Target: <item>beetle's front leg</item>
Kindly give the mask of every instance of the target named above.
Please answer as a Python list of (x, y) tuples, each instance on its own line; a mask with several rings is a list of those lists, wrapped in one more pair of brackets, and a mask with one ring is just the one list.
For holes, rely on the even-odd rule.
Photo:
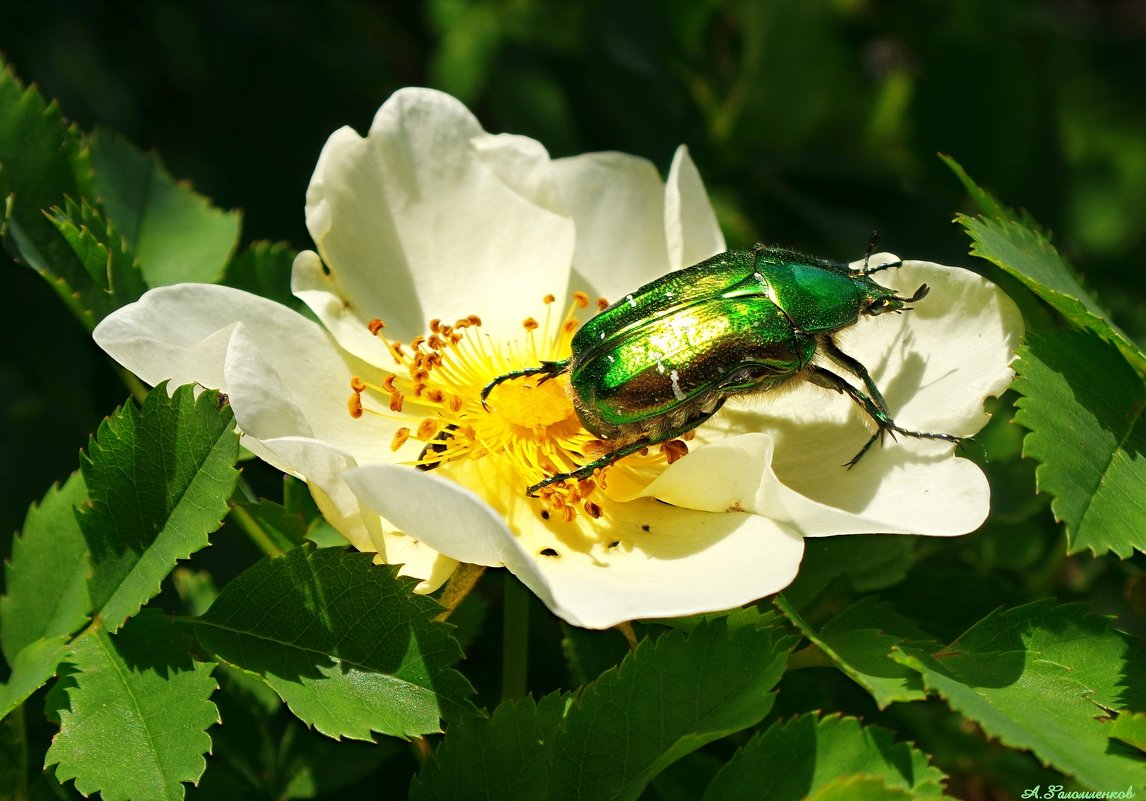
[(873, 400), (836, 373), (817, 365), (812, 365), (809, 369), (808, 379), (817, 385), (840, 392), (848, 396), (874, 420), (877, 426), (877, 431), (851, 460), (844, 465), (849, 469), (858, 463), (875, 442), (883, 437), (887, 431), (917, 438), (941, 440), (959, 445), (964, 439), (953, 435), (944, 433), (912, 431), (901, 427)]
[(657, 444), (668, 442), (684, 435), (698, 427), (720, 409), (724, 402), (722, 398), (711, 410), (691, 418), (683, 424), (654, 438), (647, 436), (617, 448), (574, 471), (555, 475), (527, 488), (526, 495), (530, 497), (536, 497), (536, 492), (545, 487), (566, 480), (583, 480), (589, 478), (598, 470), (609, 466), (625, 457)]
[(480, 397), (483, 408), (489, 412), (487, 398), (495, 387), (508, 380), (538, 375), (543, 375), (541, 383), (556, 377), (568, 368), (569, 359), (558, 361), (543, 361), (539, 366), (509, 372), (495, 378), (484, 386), (481, 392)]
[(889, 407), (866, 367), (860, 362), (842, 351), (831, 336), (819, 336), (817, 340), (817, 347), (823, 351), (830, 359), (851, 372), (862, 380), (870, 396), (885, 415), (890, 415)]

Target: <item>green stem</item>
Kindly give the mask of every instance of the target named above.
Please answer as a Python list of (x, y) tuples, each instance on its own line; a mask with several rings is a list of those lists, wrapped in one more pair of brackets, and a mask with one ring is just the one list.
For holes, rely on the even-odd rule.
[(502, 701), (525, 696), (527, 671), (529, 593), (507, 569), (505, 573), (504, 593), (503, 624), (502, 677), (501, 697)]
[(230, 508), (230, 516), (256, 546), (265, 554), (271, 556), (281, 555), (284, 551), (245, 509), (233, 503)]

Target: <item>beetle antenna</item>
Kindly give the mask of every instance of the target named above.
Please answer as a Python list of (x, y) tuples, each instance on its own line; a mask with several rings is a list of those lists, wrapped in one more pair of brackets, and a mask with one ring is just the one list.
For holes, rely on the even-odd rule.
[(878, 230), (873, 230), (869, 238), (869, 242), (865, 254), (864, 265), (861, 272), (866, 275), (869, 271), (869, 260), (879, 242), (879, 235)]
[(871, 235), (865, 255), (863, 266), (859, 271), (859, 275), (865, 276), (873, 274), (887, 269), (896, 268), (902, 265), (902, 260), (881, 264), (874, 267), (870, 266), (870, 259), (879, 243), (880, 239), (878, 231), (873, 231)]
[(928, 295), (930, 291), (930, 286), (924, 282), (911, 297), (906, 299), (906, 303), (913, 303), (922, 299)]

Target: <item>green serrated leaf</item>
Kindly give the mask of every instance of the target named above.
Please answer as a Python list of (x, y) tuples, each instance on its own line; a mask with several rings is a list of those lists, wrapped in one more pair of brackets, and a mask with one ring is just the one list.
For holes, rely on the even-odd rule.
[(1109, 734), (1111, 738), (1119, 740), (1136, 748), (1140, 751), (1146, 752), (1146, 713), (1138, 712), (1128, 712), (1118, 715), (1111, 725)]
[(1032, 332), (1020, 354), (1014, 388), (1021, 396), (1014, 420), (1030, 430), (1024, 442), (1024, 454), (1040, 463), (1035, 473), (1039, 490), (1053, 496), (1051, 507), (1057, 519), (1066, 523), (1069, 553), (1088, 549), (1097, 555), (1113, 552), (1124, 558), (1146, 547), (1146, 384), (1113, 346), (1087, 331), (1066, 330), (1054, 332)]
[(238, 439), (230, 406), (220, 406), (220, 395), (205, 390), (196, 399), (192, 385), (179, 387), (170, 397), (164, 383), (151, 392), (140, 410), (130, 403), (102, 423), (81, 460), (81, 468), (90, 496), (90, 504), (78, 517), (91, 556), (92, 574), (89, 586), (94, 606), (105, 628), (112, 632), (160, 590), (160, 583), (179, 561), (208, 544), (208, 534), (218, 528), (227, 511), (227, 503), (239, 475), (233, 466), (238, 455)]
[(1091, 330), (1116, 344), (1120, 352), (1140, 371), (1146, 370), (1146, 355), (1125, 333), (1120, 330), (1081, 284), (1073, 268), (1061, 257), (1048, 238), (1028, 216), (1021, 219), (975, 183), (952, 159), (946, 159), (986, 216), (974, 217), (958, 214), (956, 218), (973, 240), (972, 254), (995, 264), (1015, 277), (1072, 323)]
[(1109, 619), (1088, 615), (1082, 604), (1055, 606), (1049, 601), (1042, 601), (990, 614), (947, 647), (933, 654), (902, 645), (894, 658), (922, 674), (926, 688), (944, 698), (951, 707), (978, 723), (986, 734), (1011, 747), (1031, 750), (1041, 761), (1097, 790), (1146, 783), (1146, 764), (1128, 748), (1109, 741), (1110, 724), (1102, 719), (1130, 704), (1139, 705), (1146, 683), (1143, 653), (1132, 648), (1122, 634), (1111, 629)]
[(238, 253), (227, 267), (224, 284), (270, 299), (301, 312), (307, 307), (291, 293), (291, 276), (293, 263), (297, 252), (286, 243), (272, 243), (261, 241)]
[(555, 738), (572, 699), (555, 692), (535, 704), (532, 698), (513, 700), (497, 706), (491, 719), (473, 719), (452, 724), (442, 744), (414, 779), (410, 789), (410, 801), (542, 801), (551, 798), (552, 776), (550, 766)]
[(941, 798), (946, 775), (931, 765), (927, 755), (908, 744), (894, 742), (892, 732), (875, 726), (863, 727), (857, 719), (837, 716), (822, 718), (809, 713), (783, 723), (777, 722), (765, 731), (756, 735), (728, 761), (707, 788), (703, 801), (729, 801), (767, 798), (771, 801), (794, 801), (808, 797), (842, 778), (862, 776), (878, 780), (889, 788), (908, 793), (906, 797)]
[(975, 204), (986, 217), (999, 221), (1003, 221), (1015, 218), (1015, 213), (1002, 204), (988, 191), (978, 185), (954, 158), (944, 154), (939, 154), (940, 159), (945, 162), (954, 173)]
[(94, 188), (109, 217), (131, 245), (137, 257), (148, 285), (152, 287), (188, 282), (215, 282), (221, 278), (239, 237), (241, 215), (212, 207), (208, 201), (171, 177), (157, 156), (141, 152), (123, 138), (101, 131), (88, 138), (94, 170)]
[(64, 202), (65, 196), (80, 197), (90, 193), (91, 170), (87, 154), (75, 129), (65, 121), (56, 105), (47, 103), (34, 87), (26, 88), (17, 80), (13, 72), (0, 61), (0, 210), (0, 238), (13, 258), (29, 266), (43, 276), (89, 330), (111, 310), (102, 286), (92, 282), (83, 266), (43, 212)]
[(783, 635), (761, 621), (773, 622), (773, 615), (754, 614), (759, 625), (744, 624), (731, 631), (725, 619), (719, 617), (699, 622), (690, 635), (678, 630), (644, 642), (617, 667), (609, 670), (576, 697), (550, 695), (536, 706), (528, 699), (501, 705), (491, 719), (451, 725), (444, 743), (411, 787), (411, 799), (547, 799), (580, 798), (636, 799), (652, 777), (676, 760), (707, 743), (757, 723), (770, 709), (775, 695), (770, 691), (781, 675), (793, 637)]
[(60, 635), (30, 642), (10, 660), (11, 672), (7, 683), (0, 686), (0, 718), (4, 718), (37, 690), (46, 684), (55, 673), (66, 652), (67, 635)]
[(225, 724), (211, 731), (216, 758), (210, 759), (200, 785), (188, 792), (188, 799), (228, 801), (251, 798), (269, 799), (342, 798), (336, 793), (340, 788), (358, 781), (389, 759), (409, 757), (409, 745), (393, 738), (378, 743), (336, 742), (308, 728), (286, 713), (278, 696), (263, 681), (221, 664), (214, 674), (221, 684), (213, 699)]
[(921, 801), (925, 798), (934, 798), (934, 796), (921, 796), (896, 787), (889, 786), (881, 779), (865, 776), (853, 776), (849, 777), (839, 777), (821, 786), (807, 796), (807, 801)]
[(147, 288), (140, 270), (126, 242), (100, 212), (85, 201), (78, 203), (68, 198), (63, 209), (56, 207), (49, 211), (48, 217), (71, 248), (87, 272), (93, 284), (103, 289), (108, 296), (107, 304), (114, 309), (137, 300)]
[(770, 709), (775, 697), (771, 690), (782, 675), (788, 652), (796, 640), (773, 629), (746, 626), (730, 631), (724, 620), (719, 619), (703, 623), (689, 636), (674, 630), (653, 641), (647, 639), (615, 669), (607, 672), (585, 689), (568, 713), (553, 748), (551, 762), (553, 798), (585, 798), (636, 799), (649, 781), (668, 765), (705, 744), (758, 723)]
[(433, 599), (411, 593), (414, 581), (398, 578), (396, 567), (372, 565), (372, 555), (307, 546), (261, 560), (224, 588), (197, 628), (201, 645), (229, 664), (262, 677), (283, 698), (298, 717), (328, 736), (370, 740), (372, 731), (404, 738), (440, 730), (440, 718), (465, 716), (473, 711), (466, 698), (473, 692), (463, 677), (448, 666), (462, 656), (446, 624), (433, 620), (442, 609)]
[(890, 603), (880, 601), (874, 596), (866, 597), (827, 622), (818, 632), (804, 620), (782, 594), (774, 600), (778, 608), (847, 675), (871, 693), (880, 710), (894, 702), (920, 700), (926, 697), (917, 673), (893, 661), (889, 656), (896, 645), (908, 644), (926, 650), (925, 643), (931, 644), (934, 639), (920, 631), (914, 623), (896, 612)]
[(217, 686), (211, 675), (213, 665), (191, 660), (191, 639), (185, 630), (153, 610), (146, 610), (125, 626), (116, 638), (94, 626), (74, 641), (69, 659), (78, 670), (71, 676), (76, 684), (67, 690), (68, 706), (60, 711), (61, 728), (47, 753), (45, 766), (56, 765), (56, 778), (62, 783), (74, 778), (77, 790), (86, 795), (99, 791), (104, 801), (127, 799), (183, 799), (185, 782), (196, 782), (206, 766), (204, 756), (212, 747), (206, 730), (220, 719), (209, 698)]
[(617, 666), (629, 652), (628, 644), (621, 632), (615, 629), (600, 631), (588, 630), (562, 623), (562, 649), (570, 675), (576, 685), (588, 684), (608, 669)]
[(11, 559), (5, 567), (6, 595), (0, 599), (0, 642), (5, 657), (11, 665), (22, 649), (40, 639), (72, 634), (86, 622), (92, 608), (86, 582), (89, 568), (85, 542), (76, 519), (75, 506), (87, 500), (87, 490), (81, 475), (75, 472), (62, 487), (52, 487), (41, 502), (29, 509), (22, 532), (13, 542)]

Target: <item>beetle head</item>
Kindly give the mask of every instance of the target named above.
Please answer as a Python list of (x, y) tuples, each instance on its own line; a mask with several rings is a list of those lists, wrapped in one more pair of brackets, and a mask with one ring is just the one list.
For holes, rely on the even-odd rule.
[(909, 297), (900, 297), (892, 291), (876, 285), (880, 291), (869, 295), (869, 301), (863, 309), (864, 314), (874, 316), (889, 312), (897, 312), (911, 310), (909, 305), (927, 296), (930, 290), (928, 284), (923, 284)]

